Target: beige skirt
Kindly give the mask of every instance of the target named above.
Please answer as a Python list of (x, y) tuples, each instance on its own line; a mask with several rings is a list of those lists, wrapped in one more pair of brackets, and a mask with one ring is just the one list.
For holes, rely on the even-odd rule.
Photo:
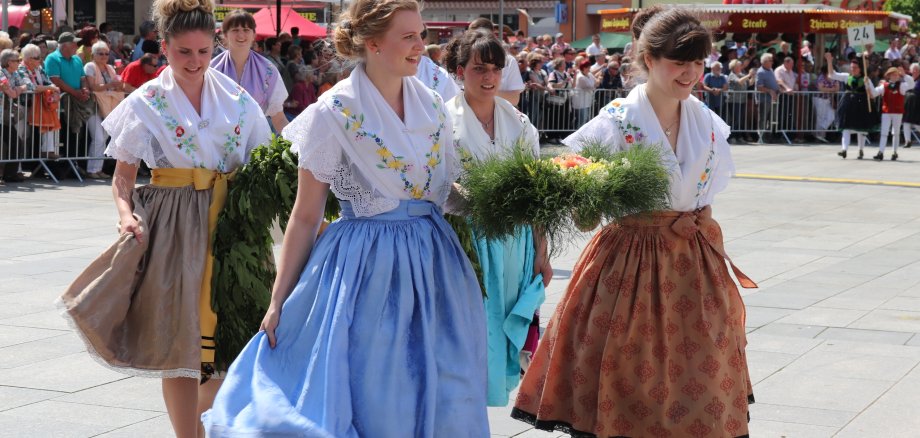
[(197, 378), (201, 377), (203, 341), (214, 341), (203, 339), (199, 323), (201, 286), (207, 257), (208, 237), (208, 217), (212, 190), (195, 190), (194, 186), (177, 187), (144, 186), (133, 191), (134, 212), (142, 231), (142, 242), (138, 242), (131, 234), (124, 234), (82, 273), (60, 298), (64, 314), (84, 341), (90, 355), (109, 368), (129, 375), (165, 378), (184, 377)]

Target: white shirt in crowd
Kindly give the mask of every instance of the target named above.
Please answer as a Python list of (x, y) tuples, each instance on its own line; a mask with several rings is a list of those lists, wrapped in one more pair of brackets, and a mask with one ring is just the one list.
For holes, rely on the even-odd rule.
[(902, 55), (900, 50), (893, 47), (889, 47), (885, 52), (885, 58), (891, 60), (897, 60), (901, 59)]
[(593, 43), (592, 41), (591, 45), (588, 46), (586, 50), (586, 54), (589, 56), (595, 56), (599, 54), (603, 53), (604, 48), (602, 45)]
[(591, 74), (585, 75), (580, 71), (576, 75), (575, 89), (576, 91), (572, 98), (572, 108), (577, 109), (581, 109), (591, 107), (593, 103), (593, 97), (596, 86), (596, 78)]
[(785, 65), (781, 65), (774, 70), (774, 75), (778, 83), (779, 83), (789, 89), (794, 90), (798, 90), (798, 84), (796, 78), (796, 74), (792, 71), (785, 68)]
[(525, 87), (523, 81), (518, 65), (517, 61), (511, 54), (506, 54), (506, 64), (502, 71), (501, 84), (499, 90), (502, 91), (523, 91)]

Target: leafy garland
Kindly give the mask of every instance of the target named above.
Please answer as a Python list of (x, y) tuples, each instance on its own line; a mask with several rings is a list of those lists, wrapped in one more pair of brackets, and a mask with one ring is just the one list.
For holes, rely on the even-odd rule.
[(213, 242), (214, 258), (211, 307), (219, 315), (215, 336), (216, 350), (215, 365), (218, 370), (226, 370), (256, 332), (267, 309), (276, 272), (273, 257), (271, 230), (275, 220), (285, 229), (296, 197), (298, 156), (290, 150), (290, 143), (274, 135), (270, 143), (252, 150), (250, 161), (239, 169), (230, 187), (226, 204), (218, 219)]
[(583, 145), (581, 155), (576, 157), (584, 162), (569, 170), (562, 170), (556, 160), (566, 160), (566, 155), (551, 160), (534, 157), (526, 147), (512, 146), (510, 156), (492, 157), (470, 164), (460, 181), (467, 193), (466, 215), (470, 217), (477, 234), (494, 240), (513, 235), (518, 226), (531, 226), (542, 231), (549, 240), (551, 253), (557, 253), (577, 230), (588, 231), (604, 220), (614, 222), (627, 215), (662, 209), (666, 207), (669, 181), (659, 153), (655, 148), (636, 146), (624, 152), (612, 153), (602, 142), (592, 141)]

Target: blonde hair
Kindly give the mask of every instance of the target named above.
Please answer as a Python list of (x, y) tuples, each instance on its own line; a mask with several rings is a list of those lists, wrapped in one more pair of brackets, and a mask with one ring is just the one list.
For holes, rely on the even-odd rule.
[(155, 0), (153, 4), (152, 17), (161, 35), (168, 40), (170, 36), (189, 31), (202, 31), (214, 33), (216, 25), (213, 13), (214, 7), (214, 0)]
[(365, 44), (367, 40), (382, 35), (390, 26), (393, 17), (395, 13), (403, 10), (418, 11), (419, 7), (417, 0), (353, 0), (347, 11), (342, 13), (336, 24), (332, 39), (338, 54), (342, 57), (349, 59), (356, 59), (365, 57)]

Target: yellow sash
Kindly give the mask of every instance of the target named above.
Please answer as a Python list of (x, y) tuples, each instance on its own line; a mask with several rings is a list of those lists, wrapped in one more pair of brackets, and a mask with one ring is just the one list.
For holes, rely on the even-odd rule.
[(215, 346), (214, 337), (217, 321), (217, 316), (211, 307), (211, 284), (213, 264), (212, 241), (218, 216), (224, 206), (228, 191), (228, 181), (234, 176), (235, 172), (227, 173), (220, 173), (212, 170), (195, 168), (159, 168), (152, 170), (152, 177), (151, 184), (164, 187), (183, 187), (191, 185), (197, 190), (207, 190), (213, 188), (208, 217), (208, 233), (207, 256), (202, 281), (199, 305), (200, 321), (200, 328), (202, 341), (201, 362), (206, 363), (213, 363), (215, 359)]

